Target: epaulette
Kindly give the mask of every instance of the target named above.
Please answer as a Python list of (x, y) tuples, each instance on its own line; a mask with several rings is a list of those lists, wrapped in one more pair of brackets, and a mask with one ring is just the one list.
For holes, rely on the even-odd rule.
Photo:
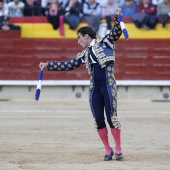
[(80, 53), (77, 54), (77, 58), (82, 58), (85, 54), (87, 50), (86, 49), (84, 50)]

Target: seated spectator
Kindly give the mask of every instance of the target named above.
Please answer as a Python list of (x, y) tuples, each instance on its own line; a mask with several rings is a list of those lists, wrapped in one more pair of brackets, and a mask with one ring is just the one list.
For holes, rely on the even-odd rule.
[(134, 14), (136, 13), (137, 7), (133, 2), (132, 0), (125, 0), (125, 4), (124, 2), (123, 6), (121, 6), (122, 11), (123, 15), (123, 16), (130, 17)]
[(165, 27), (167, 23), (168, 19), (170, 16), (170, 0), (163, 0), (163, 2), (157, 5), (157, 16), (159, 16), (162, 24), (162, 27)]
[(114, 14), (114, 10), (117, 6), (118, 8), (118, 4), (113, 1), (115, 0), (107, 0), (107, 4), (106, 2), (103, 6), (102, 4), (102, 17), (106, 19), (107, 27), (108, 30), (111, 30), (112, 26), (112, 18)]
[(142, 2), (141, 3), (137, 5), (137, 13), (135, 13), (132, 17), (133, 20), (135, 24), (138, 28), (140, 28), (144, 26), (145, 29), (154, 29), (158, 21), (158, 17), (156, 15), (156, 6), (149, 1), (151, 0), (142, 0)]
[(8, 7), (7, 3), (4, 3), (4, 0), (0, 0), (0, 16), (8, 16)]
[(20, 30), (21, 29), (20, 26), (16, 26), (16, 25), (10, 23), (10, 18), (6, 16), (0, 16), (0, 29), (3, 30)]
[(83, 12), (86, 20), (89, 26), (91, 26), (97, 33), (99, 28), (101, 16), (101, 6), (100, 4), (95, 1), (97, 0), (88, 0), (88, 1), (84, 3), (83, 8)]
[(46, 11), (47, 18), (48, 20), (52, 25), (54, 30), (58, 29), (60, 25), (60, 18), (61, 16), (63, 20), (63, 10), (61, 6), (59, 5), (58, 0), (51, 0), (51, 2), (48, 7), (47, 6), (48, 11)]
[(23, 15), (23, 10), (25, 5), (22, 1), (18, 0), (14, 0), (8, 3), (9, 12), (9, 16), (14, 17), (22, 17)]
[(34, 0), (26, 0), (25, 5), (24, 12), (24, 16), (41, 16), (41, 7), (39, 3), (40, 2), (38, 2)]
[(81, 13), (82, 9), (82, 3), (81, 3), (77, 0), (70, 0), (66, 3), (65, 7), (64, 11), (65, 10), (64, 20), (69, 26), (69, 28), (73, 30), (76, 29), (80, 22), (82, 18), (83, 14)]

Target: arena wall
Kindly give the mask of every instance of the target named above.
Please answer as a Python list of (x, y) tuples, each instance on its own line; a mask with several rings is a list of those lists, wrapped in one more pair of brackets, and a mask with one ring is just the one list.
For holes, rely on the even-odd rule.
[[(39, 69), (37, 64), (41, 61), (60, 60), (67, 60), (76, 56), (76, 54), (82, 50), (77, 44), (76, 31), (69, 30), (67, 24), (64, 25), (65, 31), (65, 36), (60, 36), (58, 30), (52, 30), (51, 26), (47, 21), (45, 17), (26, 17), (22, 18), (12, 18), (10, 21), (21, 26), (21, 31), (0, 31), (0, 68), (1, 72), (0, 77), (0, 98), (11, 98), (15, 97), (20, 98), (34, 98), (34, 94), (36, 86), (38, 73)], [(121, 38), (116, 44), (116, 55), (115, 76), (117, 80), (118, 90), (120, 98), (144, 98), (155, 100), (168, 100), (170, 92), (170, 83), (169, 79), (170, 75), (170, 46), (169, 48), (170, 40), (170, 25), (169, 23), (165, 29), (161, 28), (160, 22), (157, 26), (155, 30), (136, 29), (130, 18), (125, 18), (126, 24), (130, 36), (129, 40), (125, 40), (123, 36)], [(43, 79), (43, 91), (42, 96), (49, 98), (54, 97), (88, 97), (88, 92), (89, 76), (84, 66), (73, 71), (65, 72), (45, 72)], [(82, 22), (79, 27), (87, 23)]]

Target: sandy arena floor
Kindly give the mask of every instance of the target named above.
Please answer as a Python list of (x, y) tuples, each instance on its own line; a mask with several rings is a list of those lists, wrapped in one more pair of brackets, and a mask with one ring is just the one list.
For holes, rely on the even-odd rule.
[[(91, 114), (89, 109), (88, 100), (80, 99), (64, 99), (48, 100), (42, 98), (37, 102), (29, 100), (18, 100), (0, 101), (0, 170), (170, 170), (170, 102), (134, 101), (119, 101), (118, 109), (119, 117), (122, 127), (122, 146), (125, 159), (122, 161), (116, 161), (114, 156), (112, 161), (107, 162), (103, 161), (104, 152), (104, 148), (96, 132), (93, 127)], [(109, 130), (109, 140), (113, 147), (115, 146)]]

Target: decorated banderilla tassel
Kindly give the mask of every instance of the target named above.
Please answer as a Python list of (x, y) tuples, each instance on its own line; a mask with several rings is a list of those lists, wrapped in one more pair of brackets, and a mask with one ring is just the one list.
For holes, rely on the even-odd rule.
[(120, 23), (122, 31), (126, 40), (127, 39), (129, 38), (128, 32), (123, 21), (123, 14), (119, 14), (118, 17), (118, 19)]
[(35, 95), (35, 99), (36, 101), (39, 100), (40, 95), (41, 91), (42, 83), (43, 74), (43, 70), (40, 70), (39, 73), (38, 77), (38, 81)]

